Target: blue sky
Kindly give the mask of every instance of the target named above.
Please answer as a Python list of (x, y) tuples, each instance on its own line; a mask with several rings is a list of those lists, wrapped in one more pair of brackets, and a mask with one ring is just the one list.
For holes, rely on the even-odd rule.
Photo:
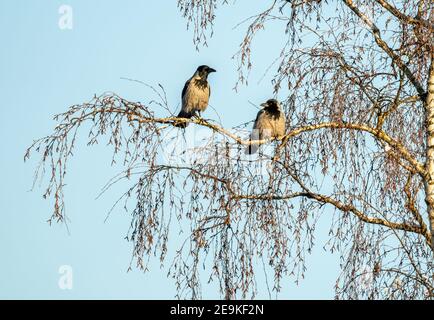
[[(2, 218), (0, 225), (0, 298), (77, 299), (172, 299), (176, 293), (172, 280), (166, 278), (167, 269), (161, 268), (157, 259), (151, 264), (151, 271), (145, 274), (137, 270), (127, 272), (131, 257), (132, 246), (124, 239), (131, 219), (123, 210), (115, 211), (105, 224), (106, 213), (123, 190), (121, 185), (96, 200), (99, 190), (117, 171), (110, 166), (109, 151), (103, 146), (88, 148), (82, 143), (71, 162), (67, 179), (66, 202), (69, 218), (69, 234), (64, 225), (48, 225), (46, 221), (51, 213), (51, 202), (42, 199), (42, 188), (30, 191), (37, 157), (24, 164), (23, 157), (25, 150), (33, 140), (49, 133), (55, 125), (51, 117), (73, 104), (86, 102), (95, 94), (112, 91), (128, 99), (147, 102), (151, 99), (150, 91), (139, 84), (123, 80), (120, 77), (132, 78), (151, 84), (162, 83), (166, 89), (173, 111), (178, 110), (180, 94), (185, 81), (200, 64), (208, 64), (219, 71), (211, 76), (213, 94), (210, 103), (221, 115), (225, 127), (233, 126), (255, 117), (257, 111), (248, 101), (258, 104), (269, 98), (272, 92), (269, 76), (262, 77), (270, 63), (276, 58), (283, 39), (284, 25), (274, 25), (258, 36), (255, 42), (254, 67), (248, 85), (232, 91), (237, 78), (237, 63), (232, 58), (245, 30), (245, 25), (234, 30), (236, 24), (263, 8), (264, 3), (245, 0), (218, 10), (214, 35), (206, 47), (197, 52), (192, 42), (192, 35), (176, 6), (177, 1), (103, 0), (39, 1), (29, 0), (11, 1), (0, 1), (0, 90), (2, 97), (0, 104), (1, 123), (0, 130), (1, 163), (0, 210)], [(283, 291), (277, 296), (282, 299), (334, 298), (333, 285), (339, 273), (339, 258), (323, 251), (322, 246), (326, 240), (329, 220), (325, 214), (320, 221), (317, 233), (317, 244), (312, 255), (308, 257), (306, 278), (297, 287), (289, 277), (283, 284)], [(58, 25), (59, 7), (65, 3), (73, 8), (73, 30), (61, 30)], [(73, 289), (64, 291), (58, 287), (59, 268), (63, 265), (70, 265), (73, 271)], [(220, 298), (215, 288), (203, 285), (203, 298)], [(258, 278), (259, 298), (267, 298), (268, 294), (263, 279)], [(177, 249), (175, 243), (168, 251)]]

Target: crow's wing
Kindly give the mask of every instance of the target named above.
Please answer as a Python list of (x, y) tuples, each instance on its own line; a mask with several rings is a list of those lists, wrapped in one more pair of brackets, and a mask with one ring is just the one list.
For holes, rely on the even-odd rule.
[(257, 116), (254, 123), (253, 128), (253, 129), (257, 129), (258, 127), (259, 121), (263, 114), (264, 114), (265, 110), (261, 109), (257, 114)]
[[(181, 98), (181, 109), (178, 115), (178, 117), (185, 118), (190, 118), (191, 116), (190, 112), (186, 111), (185, 108), (184, 101), (186, 93), (190, 84), (190, 80), (192, 80), (191, 79), (187, 80), (182, 91)], [(177, 125), (176, 126), (182, 127), (184, 128), (188, 125), (184, 123), (183, 124)]]
[[(257, 140), (261, 139), (261, 131), (260, 127), (258, 130), (258, 126), (260, 125), (261, 120), (262, 119), (265, 111), (262, 108), (257, 114), (257, 116), (254, 122), (253, 129), (253, 130), (250, 135), (250, 140)], [(245, 153), (248, 154), (252, 154), (256, 153), (259, 147), (257, 144), (250, 144), (246, 149)]]
[(183, 100), (186, 93), (186, 92), (191, 80), (187, 80), (182, 91), (182, 97), (181, 95), (182, 100)]

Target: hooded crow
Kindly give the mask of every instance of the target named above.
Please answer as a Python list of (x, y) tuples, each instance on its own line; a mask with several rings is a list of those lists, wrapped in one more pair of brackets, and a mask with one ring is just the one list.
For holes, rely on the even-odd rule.
[[(250, 140), (260, 140), (274, 138), (282, 138), (285, 134), (285, 128), (286, 120), (284, 112), (283, 113), (281, 109), (280, 104), (276, 99), (270, 99), (261, 105), (262, 109), (258, 113), (253, 127), (253, 131), (250, 136)], [(252, 154), (258, 151), (259, 145), (257, 144), (253, 144), (248, 146), (246, 150), (246, 154)]]
[[(205, 65), (201, 65), (203, 66), (199, 66), (193, 76), (186, 82), (184, 87), (182, 91), (182, 107), (178, 117), (183, 118), (190, 118), (198, 113), (200, 114), (202, 112), (207, 108), (209, 99), (211, 92), (209, 84), (207, 80), (209, 74), (216, 71), (216, 70)], [(185, 128), (188, 123), (179, 123), (174, 126)]]

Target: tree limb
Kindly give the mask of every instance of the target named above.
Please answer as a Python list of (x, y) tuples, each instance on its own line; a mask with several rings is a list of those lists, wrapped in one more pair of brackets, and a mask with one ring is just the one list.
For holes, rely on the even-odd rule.
[(400, 11), (395, 7), (386, 1), (384, 0), (376, 0), (377, 4), (378, 3), (397, 18), (403, 23), (406, 23), (411, 24), (417, 26), (422, 26), (428, 29), (432, 32), (434, 32), (434, 25), (427, 21), (421, 18), (414, 18), (405, 14)]
[(374, 36), (375, 41), (377, 44), (392, 60), (405, 74), (410, 81), (416, 89), (421, 100), (424, 101), (426, 93), (422, 85), (416, 78), (413, 73), (409, 68), (402, 60), (399, 56), (394, 53), (393, 51), (381, 37), (381, 34), (379, 28), (362, 12), (359, 9), (353, 2), (352, 0), (342, 0), (346, 6), (347, 6), (368, 26), (371, 32)]

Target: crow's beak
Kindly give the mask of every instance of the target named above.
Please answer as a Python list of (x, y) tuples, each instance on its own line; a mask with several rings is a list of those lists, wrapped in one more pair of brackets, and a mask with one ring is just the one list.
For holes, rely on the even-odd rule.
[(209, 68), (208, 71), (208, 73), (216, 72), (216, 70), (212, 68)]
[(268, 107), (268, 105), (266, 102), (261, 104), (260, 103), (260, 107), (264, 108)]

